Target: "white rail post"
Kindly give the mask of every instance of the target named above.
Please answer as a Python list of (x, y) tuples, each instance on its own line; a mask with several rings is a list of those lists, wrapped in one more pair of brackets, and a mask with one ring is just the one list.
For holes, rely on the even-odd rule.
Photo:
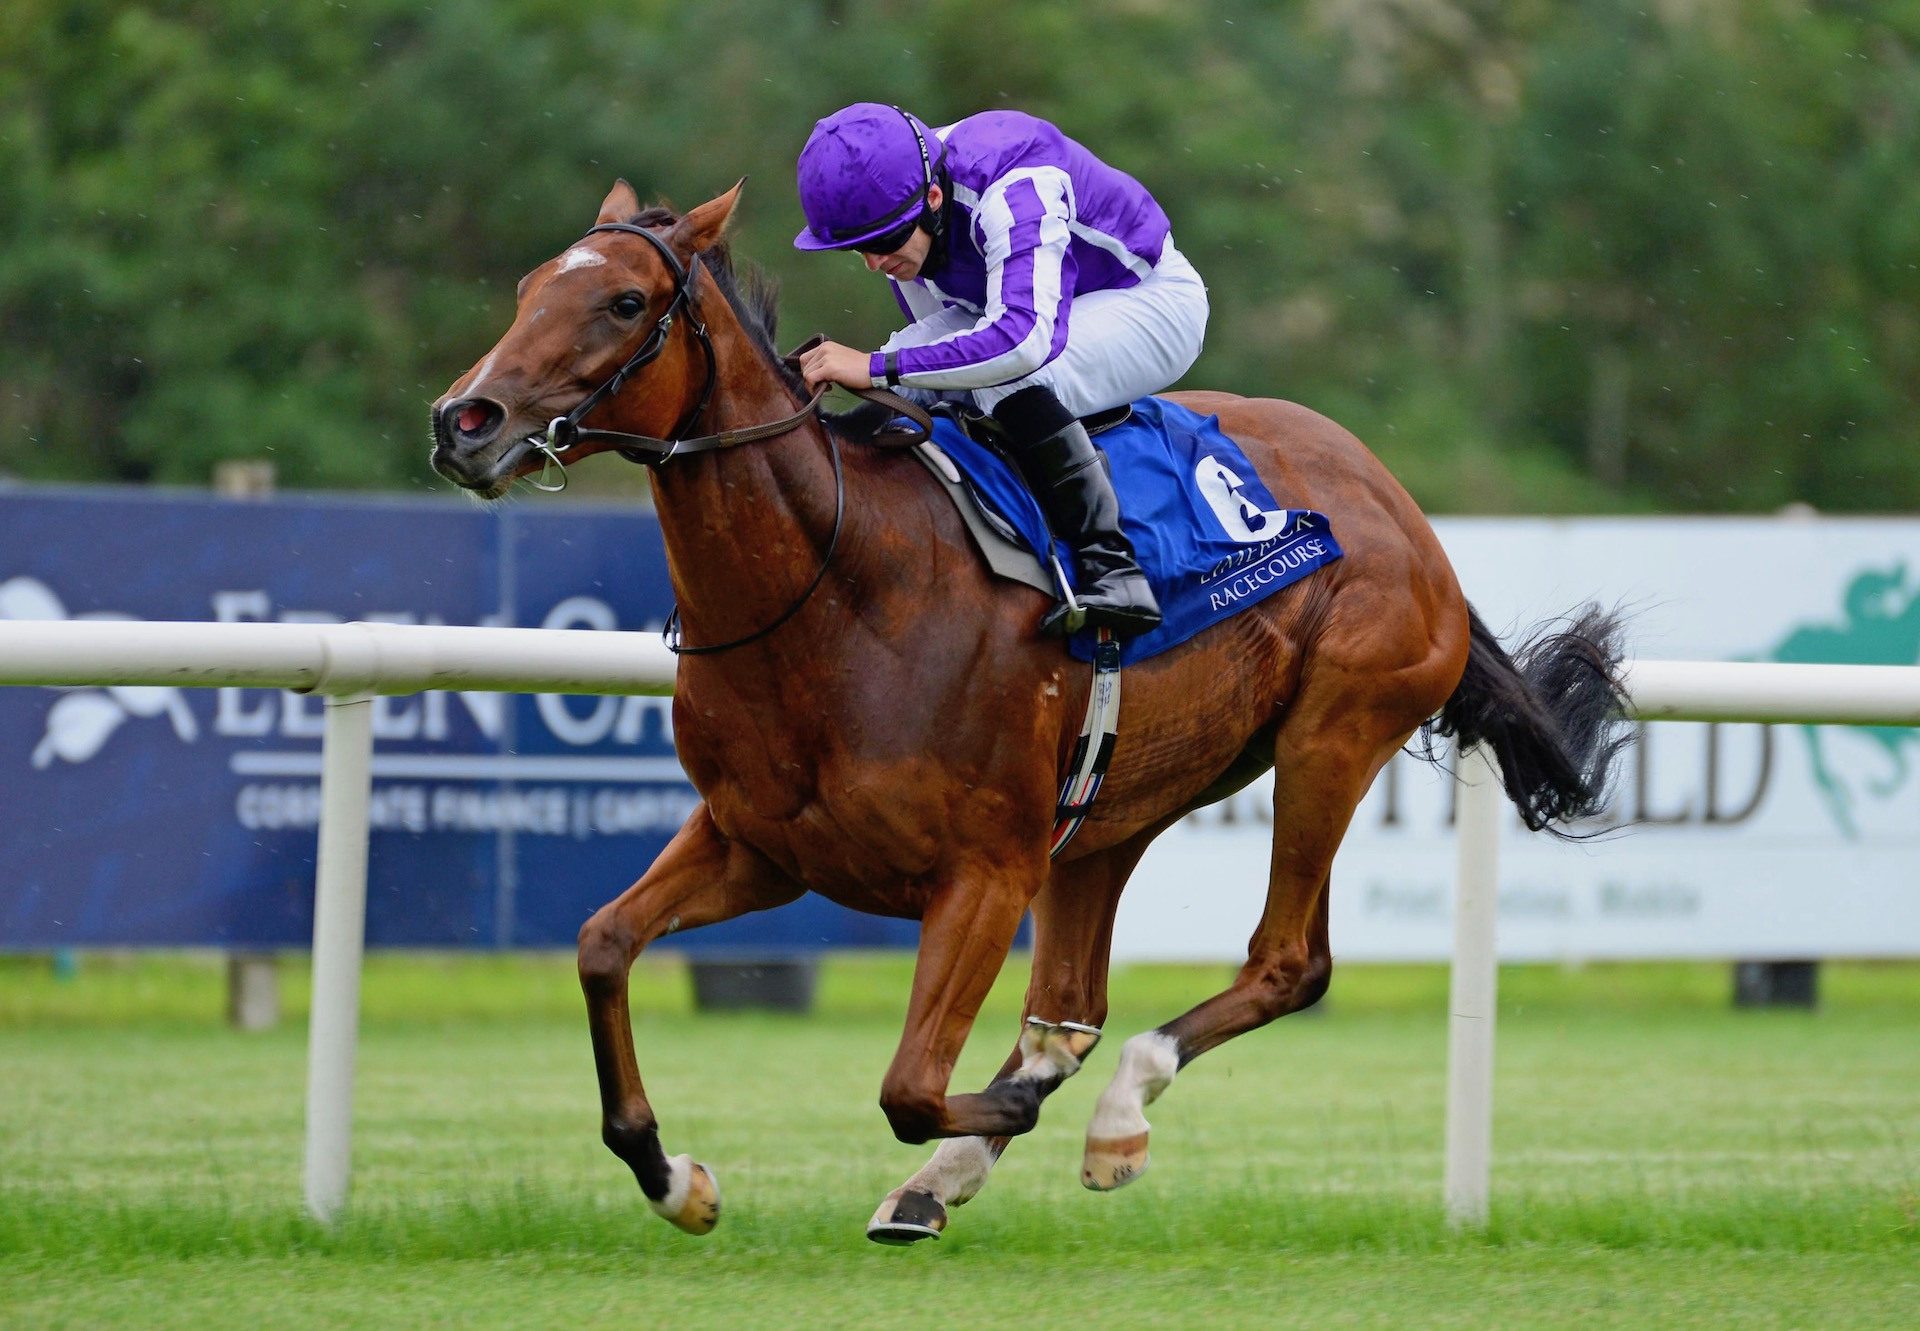
[(349, 1188), (352, 1104), (365, 921), (372, 744), (370, 696), (327, 697), (321, 780), (321, 816), (317, 854), (309, 1046), (304, 1194), (307, 1211), (323, 1222), (333, 1221), (343, 1210)]
[(1478, 1227), (1487, 1223), (1492, 1125), (1493, 1060), (1497, 966), (1496, 923), (1498, 840), (1502, 790), (1492, 755), (1477, 745), (1457, 756), (1457, 776), (1461, 782), (1456, 815), (1458, 846), (1454, 952), (1451, 974), (1444, 1194), (1447, 1219), (1454, 1227)]

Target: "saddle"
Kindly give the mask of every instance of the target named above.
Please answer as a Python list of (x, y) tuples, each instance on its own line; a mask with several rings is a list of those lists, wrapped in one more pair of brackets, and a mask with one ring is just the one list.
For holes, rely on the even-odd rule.
[[(989, 568), (998, 576), (1028, 585), (1061, 600), (1065, 594), (1058, 569), (1042, 563), (1025, 540), (931, 436), (915, 447), (915, 454), (945, 486)], [(1017, 476), (1019, 470), (1009, 450), (1004, 430), (992, 416), (964, 405), (943, 403), (934, 408), (933, 415), (952, 422), (965, 436), (1004, 461)], [(1081, 419), (1089, 435), (1095, 437), (1128, 421), (1134, 412), (1129, 403)]]
[[(911, 452), (943, 486), (990, 571), (997, 577), (1027, 585), (1058, 599), (1061, 584), (1035, 553), (1030, 542), (987, 500), (934, 438), (936, 416), (954, 425), (1013, 469), (999, 425), (990, 416), (956, 403), (941, 403), (931, 412), (899, 394), (878, 387), (852, 391), (865, 402), (840, 418), (857, 437), (870, 431), (872, 444)], [(1111, 428), (1132, 414), (1130, 403), (1085, 421), (1090, 434)], [(817, 336), (795, 352), (794, 356), (818, 340)]]
[[(1123, 661), (1140, 661), (1178, 645), (1211, 625), (1248, 608), (1343, 555), (1326, 515), (1277, 501), (1246, 454), (1219, 427), (1218, 420), (1161, 397), (1146, 397), (1088, 423), (1100, 431), (1127, 535), (1164, 613), (1161, 626), (1121, 643)], [(865, 390), (872, 411), (907, 417), (917, 429), (885, 432), (874, 442), (912, 450), (947, 492), (992, 573), (1062, 599), (1066, 550), (1050, 533), (1044, 514), (1002, 446), (992, 420), (945, 404), (934, 414), (883, 390)], [(1067, 638), (1069, 653), (1083, 662), (1094, 659), (1094, 637), (1083, 629)]]

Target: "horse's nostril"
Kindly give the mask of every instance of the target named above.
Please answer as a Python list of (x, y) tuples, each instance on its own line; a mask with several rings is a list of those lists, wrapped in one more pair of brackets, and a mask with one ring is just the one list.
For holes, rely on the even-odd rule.
[(455, 442), (474, 443), (484, 441), (495, 433), (505, 418), (505, 410), (497, 403), (481, 397), (449, 403), (439, 414), (436, 423), (442, 428), (442, 440), (450, 445)]

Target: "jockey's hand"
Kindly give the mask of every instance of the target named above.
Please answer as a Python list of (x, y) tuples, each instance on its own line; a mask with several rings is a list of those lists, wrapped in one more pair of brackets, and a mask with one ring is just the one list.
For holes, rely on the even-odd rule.
[(851, 389), (871, 388), (874, 382), (869, 369), (870, 355), (832, 341), (825, 341), (801, 355), (799, 365), (809, 388), (816, 389), (823, 384), (838, 384)]

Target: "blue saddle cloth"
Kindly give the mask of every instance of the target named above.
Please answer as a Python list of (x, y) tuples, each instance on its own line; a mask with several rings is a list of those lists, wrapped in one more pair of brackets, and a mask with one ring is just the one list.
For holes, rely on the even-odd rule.
[[(1100, 434), (1097, 441), (1110, 458), (1125, 531), (1160, 602), (1164, 618), (1158, 629), (1123, 643), (1122, 662), (1141, 661), (1170, 648), (1342, 556), (1326, 517), (1311, 510), (1281, 508), (1240, 449), (1220, 430), (1217, 419), (1150, 396), (1134, 403), (1129, 420)], [(936, 415), (933, 441), (952, 458), (974, 491), (1045, 563), (1050, 534), (1040, 507), (1001, 455), (971, 439), (951, 418)], [(1091, 661), (1096, 635), (1085, 630), (1068, 639), (1072, 656)], [(1071, 580), (1075, 576), (1070, 547), (1056, 540), (1052, 547)]]

